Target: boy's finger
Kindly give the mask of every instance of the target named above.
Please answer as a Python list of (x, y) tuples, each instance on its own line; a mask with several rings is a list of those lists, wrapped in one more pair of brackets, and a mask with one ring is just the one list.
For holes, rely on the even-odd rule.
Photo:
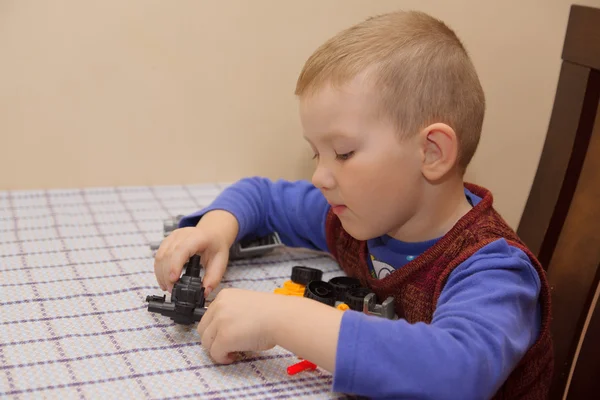
[(201, 344), (209, 353), (216, 338), (218, 333), (217, 324), (213, 323), (208, 325), (207, 326), (206, 328), (203, 332), (200, 337)]
[(210, 354), (213, 359), (218, 363), (223, 364), (232, 364), (235, 360), (235, 354), (231, 348), (231, 344), (226, 342), (221, 334), (221, 336), (216, 336), (215, 340), (212, 343), (210, 349)]
[(176, 281), (180, 278), (183, 267), (185, 263), (190, 257), (187, 257), (187, 252), (183, 253), (180, 251), (173, 252), (163, 268), (163, 273), (164, 279), (166, 283), (165, 286), (170, 293)]
[(165, 250), (168, 244), (165, 242), (163, 242), (155, 255), (154, 262), (154, 271), (157, 282), (162, 290), (166, 290), (166, 282), (164, 278), (164, 271), (165, 259), (166, 255)]
[(154, 272), (156, 280), (161, 290), (164, 290), (164, 286), (162, 282), (162, 274), (161, 272), (158, 258), (155, 258), (154, 263)]
[(203, 278), (203, 285), (205, 288), (205, 296), (207, 297), (210, 293), (213, 290), (219, 285), (222, 278), (226, 269), (228, 260), (228, 253), (223, 251), (218, 251), (210, 260), (206, 268), (205, 274)]
[[(202, 317), (196, 328), (200, 336), (202, 345), (207, 347), (213, 342), (208, 338), (213, 337), (213, 340), (216, 335), (216, 324), (211, 324), (213, 317), (214, 312), (217, 306), (218, 305), (214, 302), (208, 306), (206, 311)], [(211, 329), (213, 330), (211, 333)]]
[(159, 249), (156, 256), (156, 267), (158, 279), (162, 289), (170, 291), (169, 281), (168, 277), (169, 271), (169, 267), (173, 262), (173, 250), (177, 243), (178, 234), (174, 231), (171, 235), (164, 240)]
[(185, 254), (183, 257), (179, 253), (175, 252), (176, 253), (171, 253), (169, 257), (165, 260), (162, 267), (162, 271), (165, 288), (170, 292), (171, 292), (175, 282), (178, 280), (181, 274), (181, 270), (186, 260)]
[(204, 235), (194, 234), (195, 235), (189, 234), (187, 236), (176, 241), (174, 240), (166, 252), (170, 256), (165, 262), (166, 264), (162, 266), (163, 272), (163, 279), (165, 280), (167, 288), (170, 292), (176, 281), (180, 278), (183, 267), (190, 257), (203, 251), (206, 247), (207, 243)]

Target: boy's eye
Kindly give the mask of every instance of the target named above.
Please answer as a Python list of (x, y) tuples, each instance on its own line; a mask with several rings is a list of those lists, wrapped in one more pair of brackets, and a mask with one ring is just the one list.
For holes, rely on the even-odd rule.
[(341, 154), (337, 154), (336, 152), (336, 158), (340, 160), (346, 160), (350, 158), (354, 153), (354, 151), (352, 151), (347, 153)]

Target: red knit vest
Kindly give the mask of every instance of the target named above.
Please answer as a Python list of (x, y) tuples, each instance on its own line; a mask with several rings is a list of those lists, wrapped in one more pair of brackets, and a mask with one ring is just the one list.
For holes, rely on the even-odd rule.
[(526, 399), (531, 400), (547, 398), (553, 371), (553, 351), (550, 330), (551, 310), (549, 288), (544, 270), (536, 258), (492, 206), (493, 198), (488, 190), (466, 182), (465, 187), (476, 195), (482, 198), (481, 202), (474, 207), (445, 235), (436, 244), (401, 268), (381, 279), (374, 278), (370, 275), (367, 261), (368, 253), (366, 241), (356, 240), (344, 230), (338, 217), (329, 211), (326, 221), (326, 234), (328, 247), (333, 256), (347, 275), (358, 279), (375, 293), (379, 303), (390, 296), (394, 296), (396, 314), (410, 323), (421, 322), (430, 323), (439, 297), (450, 273), (459, 265), (484, 246), (503, 237), (511, 245), (519, 248), (527, 254), (538, 273), (541, 283), (541, 290), (540, 294), (542, 313), (540, 337), (528, 351), (493, 398), (498, 399)]

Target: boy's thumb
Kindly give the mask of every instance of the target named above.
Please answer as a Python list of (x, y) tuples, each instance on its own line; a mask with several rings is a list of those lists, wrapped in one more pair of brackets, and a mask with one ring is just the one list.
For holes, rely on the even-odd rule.
[(229, 253), (220, 251), (215, 254), (215, 256), (210, 259), (205, 267), (205, 274), (203, 280), (203, 285), (205, 288), (205, 298), (219, 285), (224, 274), (227, 266)]

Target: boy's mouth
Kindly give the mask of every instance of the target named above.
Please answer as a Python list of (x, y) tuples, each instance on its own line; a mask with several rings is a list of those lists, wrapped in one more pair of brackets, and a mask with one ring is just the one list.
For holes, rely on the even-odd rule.
[(332, 204), (331, 207), (333, 213), (337, 215), (341, 214), (342, 212), (346, 210), (347, 207), (344, 205), (338, 205)]

